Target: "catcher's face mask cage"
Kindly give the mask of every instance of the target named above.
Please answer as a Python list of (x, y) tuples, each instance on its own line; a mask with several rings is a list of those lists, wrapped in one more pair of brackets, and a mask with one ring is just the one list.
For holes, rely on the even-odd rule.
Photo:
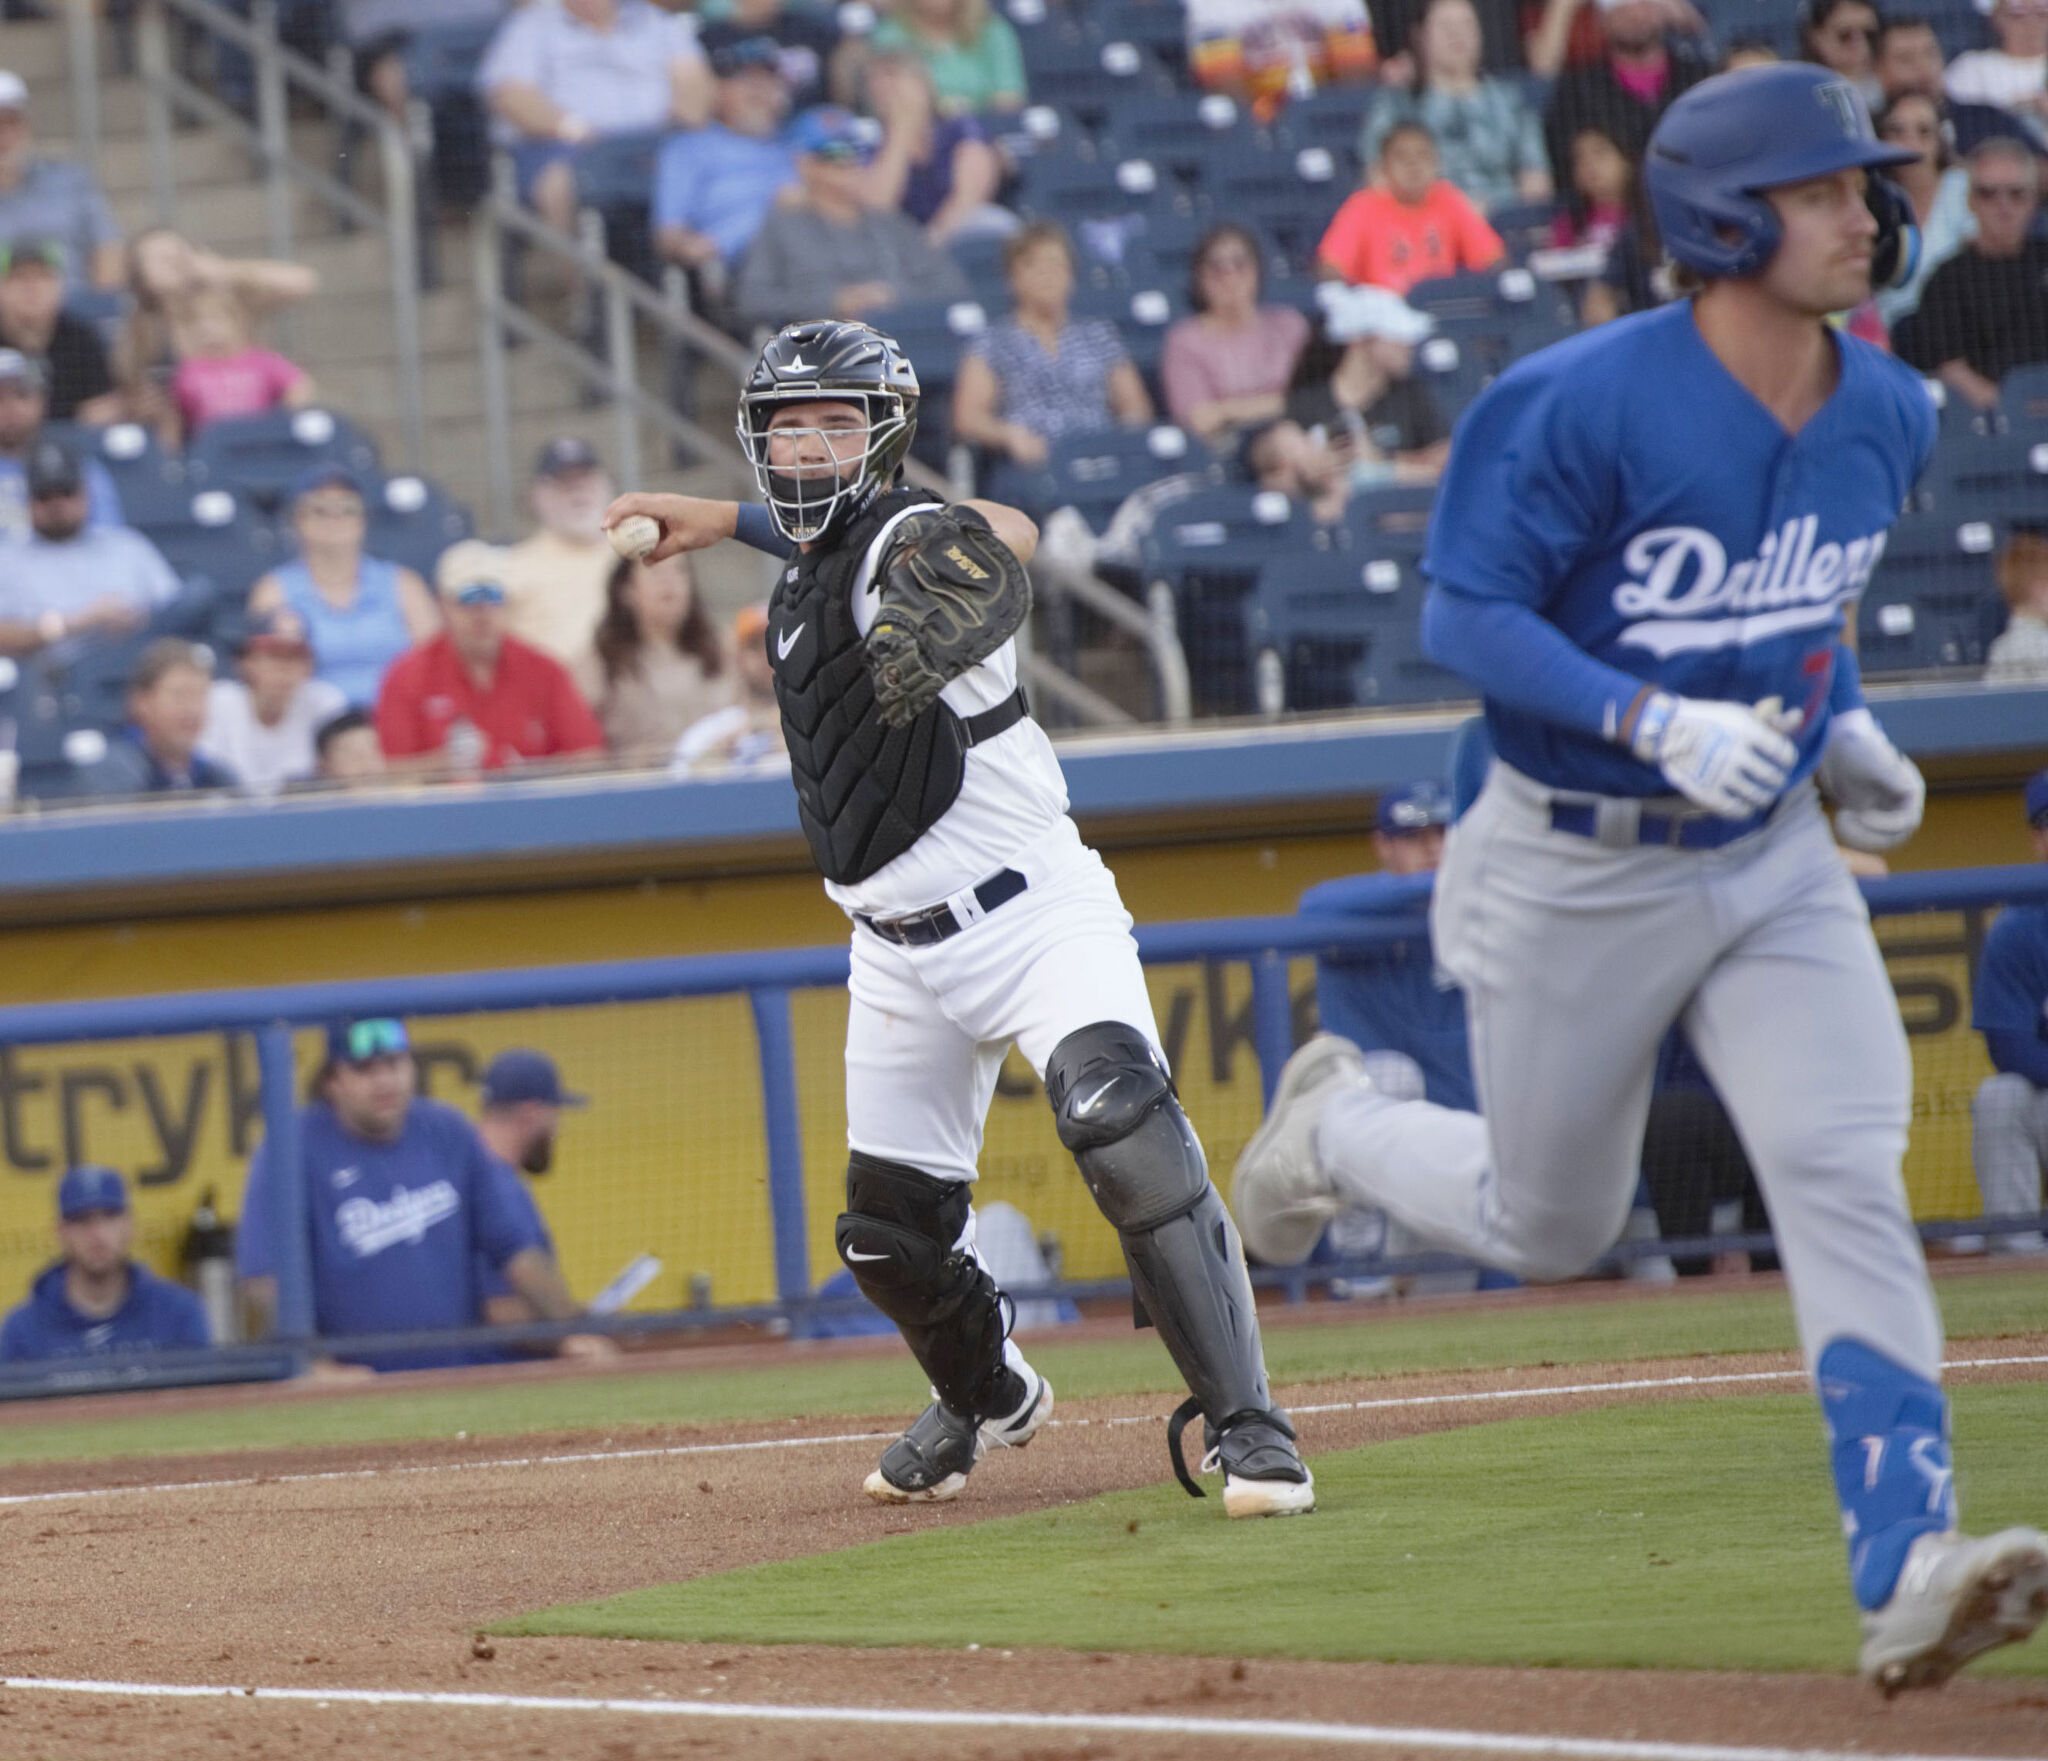
[[(739, 402), (738, 434), (778, 528), (796, 543), (815, 542), (893, 482), (909, 448), (918, 411), (919, 387), (914, 368), (891, 337), (857, 320), (807, 320), (786, 327), (764, 345)], [(778, 412), (798, 404), (842, 405), (865, 422), (834, 420), (830, 426), (791, 425), (776, 430), (772, 459), (769, 430)]]
[[(813, 542), (893, 481), (914, 431), (916, 399), (894, 391), (820, 389), (747, 394), (741, 400), (738, 433), (777, 528), (794, 542)], [(838, 404), (864, 415), (864, 423), (826, 426), (774, 421), (778, 412), (804, 405)]]

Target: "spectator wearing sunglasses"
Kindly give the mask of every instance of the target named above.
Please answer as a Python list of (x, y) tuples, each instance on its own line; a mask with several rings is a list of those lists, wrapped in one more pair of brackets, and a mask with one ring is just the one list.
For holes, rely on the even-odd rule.
[(1998, 48), (1960, 53), (1946, 70), (1948, 95), (1960, 102), (1992, 105), (2029, 119), (2036, 127), (2048, 121), (2048, 0), (1999, 0), (1990, 17)]
[(1873, 109), (1883, 102), (1883, 94), (1875, 63), (1881, 22), (1877, 8), (1867, 0), (1812, 0), (1801, 22), (1802, 59), (1826, 67), (1854, 85)]
[(550, 656), (507, 633), (507, 591), (495, 580), (470, 578), (457, 581), (444, 593), (445, 629), (392, 665), (377, 700), (376, 725), (385, 757), (427, 774), (459, 775), (498, 770), (528, 761), (604, 751), (604, 733), (565, 667)]
[(1931, 372), (1978, 410), (1988, 410), (1998, 403), (1998, 381), (2015, 367), (2048, 360), (2048, 242), (2029, 236), (2038, 209), (2041, 172), (2037, 158), (2018, 140), (2006, 136), (1982, 143), (1969, 157), (1969, 205), (1977, 224), (1977, 238), (1929, 277), (1918, 310), (1901, 324), (1893, 341), (1899, 355), (1924, 372)]
[(796, 151), (797, 187), (764, 220), (746, 253), (734, 287), (734, 306), (746, 324), (773, 328), (811, 317), (864, 318), (900, 301), (954, 298), (967, 292), (964, 278), (954, 259), (929, 241), (920, 225), (900, 210), (878, 211), (866, 205), (866, 184), (875, 130), (843, 110), (825, 107), (805, 112), (793, 126), (789, 139)]
[[(322, 1336), (445, 1330), (473, 1325), (479, 1311), (478, 1264), (495, 1270), (545, 1320), (569, 1319), (577, 1313), (530, 1209), (512, 1201), (474, 1124), (453, 1108), (417, 1095), (417, 1069), (404, 1022), (384, 1018), (337, 1021), (327, 1031), (326, 1056), (299, 1119), (296, 1165), (283, 1164), (267, 1140), (252, 1158), (236, 1237), (237, 1267), (250, 1309), (264, 1321), (276, 1315), (279, 1285), (278, 1206), (288, 1182), (303, 1192), (311, 1264), (315, 1331)], [(378, 1370), (412, 1369), (495, 1361), (502, 1355), (491, 1348), (427, 1348), (404, 1352), (352, 1354), (346, 1359)]]
[(316, 677), (338, 687), (349, 704), (364, 708), (374, 702), (386, 669), (412, 644), (426, 640), (439, 626), (439, 615), (427, 585), (414, 571), (366, 553), (367, 512), (362, 488), (345, 468), (325, 466), (309, 470), (294, 486), (289, 517), (300, 555), (256, 582), (248, 606), (251, 617), (262, 622), (286, 613), (303, 630), (316, 656)]

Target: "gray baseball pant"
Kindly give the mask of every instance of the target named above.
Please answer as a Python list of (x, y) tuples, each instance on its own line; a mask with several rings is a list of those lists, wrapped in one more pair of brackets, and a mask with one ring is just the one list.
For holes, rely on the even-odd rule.
[(1942, 1331), (1901, 1175), (1912, 1080), (1904, 1029), (1862, 899), (1839, 857), (1811, 785), (1800, 786), (1762, 829), (1714, 851), (1646, 847), (1635, 842), (1636, 803), (1602, 802), (1598, 839), (1552, 829), (1549, 790), (1496, 761), (1482, 794), (1451, 834), (1431, 913), (1437, 958), (1465, 990), (1480, 1116), (1356, 1091), (1333, 1098), (1318, 1125), (1318, 1153), (1348, 1201), (1379, 1206), (1430, 1241), (1525, 1277), (1554, 1280), (1581, 1271), (1620, 1236), (1630, 1210), (1659, 1041), (1679, 1019), (1740, 1132), (1771, 1213), (1809, 1365), (1834, 1338), (1857, 1338), (1923, 1378), (1939, 1380)]
[[(1985, 1216), (2006, 1216), (2038, 1212), (2043, 1208), (2043, 1171), (2048, 1168), (2048, 1089), (2037, 1088), (2022, 1075), (2002, 1071), (1986, 1079), (1974, 1098), (1972, 1156)], [(2045, 1244), (2039, 1232), (1990, 1238), (1992, 1251), (2037, 1251)]]

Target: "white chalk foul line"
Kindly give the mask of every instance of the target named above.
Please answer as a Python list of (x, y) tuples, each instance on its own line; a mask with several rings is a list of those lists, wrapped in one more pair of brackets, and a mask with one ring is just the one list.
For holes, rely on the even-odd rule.
[(1104, 1714), (814, 1706), (391, 1690), (248, 1687), (4, 1677), (0, 1689), (155, 1699), (249, 1699), (300, 1704), (596, 1713), (774, 1723), (818, 1723), (902, 1729), (945, 1728), (1042, 1733), (1118, 1734), (1302, 1741), (1358, 1747), (1509, 1754), (1589, 1761), (1982, 1761), (1987, 1758), (1724, 1745), (1304, 1721)]
[[(317, 1483), (413, 1475), (502, 1470), (836, 1446), (891, 1440), (899, 1433), (884, 1431), (576, 1452), (464, 1461), (381, 1465), (367, 1467), (0, 1495), (0, 1507), (160, 1493)], [(1537, 1385), (1520, 1388), (1456, 1392), (1294, 1406), (1287, 1410), (1296, 1415), (1458, 1405), (1592, 1394), (1806, 1380), (1806, 1370), (1797, 1369)], [(1948, 1360), (1947, 1370), (2048, 1365), (2048, 1354)], [(1108, 1427), (1163, 1424), (1164, 1415), (1138, 1415), (1105, 1419), (1053, 1419), (1051, 1427)]]

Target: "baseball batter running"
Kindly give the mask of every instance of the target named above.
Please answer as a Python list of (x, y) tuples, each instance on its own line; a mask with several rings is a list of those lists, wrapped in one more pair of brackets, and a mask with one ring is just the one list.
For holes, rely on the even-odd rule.
[(919, 410), (916, 372), (892, 340), (861, 323), (820, 320), (789, 326), (766, 343), (741, 395), (738, 428), (767, 507), (645, 493), (622, 496), (606, 515), (610, 528), (644, 515), (661, 526), (655, 558), (733, 537), (790, 559), (771, 600), (767, 640), (804, 832), (830, 895), (853, 919), (846, 1070), (850, 1161), (836, 1247), (864, 1294), (894, 1322), (931, 1382), (935, 1400), (885, 1452), (864, 1489), (881, 1503), (953, 1499), (989, 1445), (1024, 1446), (1050, 1417), (1053, 1390), (1008, 1338), (1008, 1301), (976, 1255), (970, 1192), (999, 1065), (1014, 1041), (1044, 1079), (1059, 1135), (1121, 1243), (1137, 1297), (1193, 1393), (1169, 1435), (1178, 1470), (1180, 1426), (1199, 1409), (1230, 1516), (1284, 1515), (1313, 1508), (1313, 1480), (1270, 1393), (1242, 1247), (1170, 1079), (1127, 916), (1110, 873), (1074, 827), (1059, 765), (1019, 686), (1014, 634), (1027, 614), (1035, 526), (1016, 510), (984, 501), (950, 506), (899, 481)]
[(1466, 994), (1480, 1116), (1377, 1094), (1345, 1041), (1314, 1039), (1289, 1062), (1267, 1121), (1237, 1164), (1233, 1203), (1252, 1251), (1275, 1262), (1302, 1258), (1337, 1208), (1376, 1205), (1431, 1241), (1531, 1279), (1578, 1273), (1618, 1237), (1630, 1208), (1659, 1040), (1679, 1020), (1735, 1120), (1766, 1196), (1823, 1413), (1864, 1634), (1861, 1667), (1887, 1691), (1939, 1682), (1980, 1651), (2028, 1636), (2048, 1611), (2048, 1540), (2030, 1528), (1975, 1539), (1957, 1532), (1938, 1315), (1901, 1180), (1912, 1072), (1901, 1020), (1861, 898), (1833, 845), (1812, 779), (1836, 802), (1835, 834), (1867, 850), (1895, 846), (1918, 826), (1925, 787), (1866, 709), (1844, 623), (1934, 442), (1935, 412), (1915, 375), (1828, 322), (1906, 264), (1914, 243), (1895, 190), (1873, 173), (1906, 157), (1879, 144), (1855, 88), (1820, 67), (1783, 65), (1711, 78), (1676, 101), (1651, 139), (1645, 177), (1667, 251), (1696, 279), (1693, 297), (1585, 333), (1515, 364), (1477, 400), (1458, 431), (1427, 544), (1426, 648), (1480, 687), (1497, 758), (1479, 798), (1451, 834), (1431, 908), (1436, 950)]

